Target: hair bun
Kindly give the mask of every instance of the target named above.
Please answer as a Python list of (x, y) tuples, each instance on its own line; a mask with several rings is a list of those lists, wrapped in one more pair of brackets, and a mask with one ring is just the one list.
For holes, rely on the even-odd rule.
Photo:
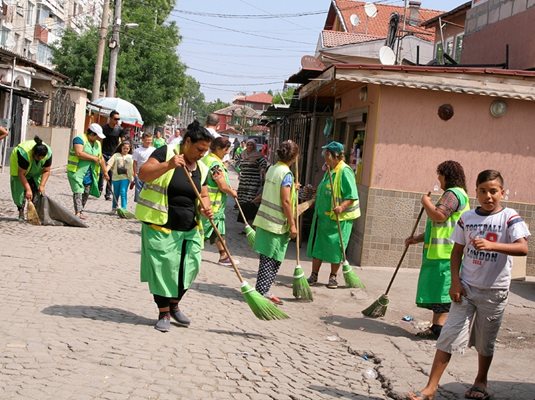
[(34, 136), (34, 141), (35, 141), (37, 145), (41, 145), (43, 143), (42, 139), (38, 136), (36, 136), (38, 135)]

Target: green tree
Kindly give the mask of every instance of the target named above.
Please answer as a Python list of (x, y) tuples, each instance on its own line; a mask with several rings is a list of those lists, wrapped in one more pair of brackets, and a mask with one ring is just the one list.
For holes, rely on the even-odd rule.
[[(174, 22), (166, 23), (167, 19), (175, 4), (175, 0), (131, 0), (123, 3), (122, 17), (123, 23), (138, 23), (137, 29), (121, 30), (121, 45), (117, 68), (117, 96), (133, 103), (139, 110), (146, 124), (162, 124), (168, 115), (176, 115), (179, 110), (179, 100), (186, 97), (191, 103), (190, 108), (203, 110), (204, 105), (204, 96), (200, 91), (200, 84), (185, 74), (185, 66), (181, 63), (175, 49), (180, 42), (179, 30)], [(98, 28), (93, 28), (80, 35), (67, 29), (60, 42), (53, 49), (53, 61), (58, 71), (68, 76), (72, 84), (91, 89), (98, 43)], [(107, 53), (101, 81), (106, 83), (108, 71), (107, 66), (109, 57)]]
[(293, 87), (289, 87), (291, 88), (287, 88), (284, 92), (275, 94), (272, 101), (273, 104), (290, 104), (292, 100), (294, 94), (295, 88)]

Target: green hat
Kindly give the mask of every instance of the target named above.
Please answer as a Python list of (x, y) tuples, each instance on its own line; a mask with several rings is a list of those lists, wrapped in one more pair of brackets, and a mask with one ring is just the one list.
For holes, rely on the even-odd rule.
[(343, 144), (340, 143), (335, 141), (333, 141), (322, 147), (322, 149), (325, 149), (330, 151), (336, 154), (340, 154), (344, 152), (344, 148)]

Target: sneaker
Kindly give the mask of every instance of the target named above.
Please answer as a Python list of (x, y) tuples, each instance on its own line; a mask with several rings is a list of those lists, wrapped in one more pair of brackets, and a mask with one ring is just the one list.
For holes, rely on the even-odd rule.
[[(228, 257), (222, 258), (218, 261), (219, 266), (220, 265), (225, 266), (232, 266), (232, 261), (231, 263), (230, 257), (226, 256)], [(239, 261), (234, 259), (234, 261), (233, 259), (235, 265), (239, 265)]]
[(18, 220), (22, 222), (23, 221), (25, 221), (24, 209), (20, 210), (19, 211)]
[(177, 324), (183, 327), (189, 327), (189, 326), (191, 322), (189, 318), (177, 307), (176, 309), (171, 309), (170, 314), (171, 318), (176, 321)]
[(161, 332), (168, 332), (170, 329), (170, 314), (168, 313), (164, 315), (157, 322), (154, 327), (157, 330)]
[(336, 277), (336, 275), (330, 275), (329, 280), (326, 288), (335, 289), (338, 287), (338, 283)]
[(314, 272), (312, 272), (310, 276), (307, 279), (308, 282), (310, 286), (313, 286), (317, 284), (318, 278), (318, 274)]
[(283, 305), (283, 301), (281, 299), (274, 295), (270, 293), (268, 293), (263, 296), (268, 299), (273, 303), (277, 305)]

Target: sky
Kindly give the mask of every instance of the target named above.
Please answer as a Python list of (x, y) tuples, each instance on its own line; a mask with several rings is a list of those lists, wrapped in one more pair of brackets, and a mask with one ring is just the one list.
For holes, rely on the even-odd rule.
[[(178, 0), (170, 18), (176, 22), (183, 40), (177, 50), (180, 58), (187, 67), (187, 73), (201, 83), (201, 89), (207, 101), (222, 100), (230, 103), (240, 91), (249, 94), (271, 90), (275, 93), (283, 90), (284, 81), (300, 70), (300, 60), (303, 55), (314, 55), (315, 50), (331, 1), (325, 0)], [(466, 2), (466, 0), (421, 0), (422, 8), (448, 11)], [(405, 0), (382, 0), (381, 3), (403, 6)]]

